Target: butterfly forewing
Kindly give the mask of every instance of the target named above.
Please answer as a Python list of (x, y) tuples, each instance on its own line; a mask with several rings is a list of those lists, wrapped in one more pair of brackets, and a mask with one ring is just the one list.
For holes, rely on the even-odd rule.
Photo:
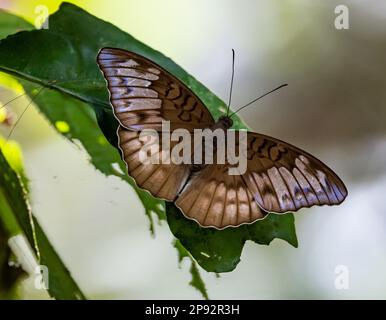
[[(310, 207), (314, 205), (336, 205), (341, 203), (347, 195), (347, 190), (343, 183), (333, 171), (320, 161), (311, 155), (291, 145), (280, 140), (256, 133), (248, 132), (247, 137), (247, 171), (238, 175), (229, 175), (228, 169), (233, 166), (229, 164), (209, 164), (198, 174), (193, 177), (181, 192), (177, 200), (176, 204), (187, 217), (197, 221), (203, 226), (212, 226), (220, 229), (230, 226), (236, 226), (246, 223), (251, 223), (262, 218), (269, 212), (279, 213), (294, 212), (304, 207)], [(236, 150), (238, 147), (238, 140), (236, 139)]]
[(192, 131), (196, 128), (208, 128), (214, 124), (213, 118), (208, 110), (196, 95), (181, 82), (163, 68), (145, 58), (134, 53), (123, 50), (110, 48), (104, 48), (98, 53), (97, 61), (107, 81), (110, 94), (110, 99), (116, 117), (124, 128), (138, 131), (149, 128), (161, 131), (163, 121), (169, 120), (171, 130), (182, 128)]
[(329, 168), (319, 160), (302, 150), (287, 143), (271, 137), (255, 133), (248, 132), (248, 161), (247, 172), (243, 174), (243, 178), (251, 191), (260, 207), (267, 211), (271, 212), (282, 213), (290, 211), (296, 211), (303, 207), (310, 207), (314, 205), (336, 205), (341, 203), (347, 195), (347, 190), (340, 178)]

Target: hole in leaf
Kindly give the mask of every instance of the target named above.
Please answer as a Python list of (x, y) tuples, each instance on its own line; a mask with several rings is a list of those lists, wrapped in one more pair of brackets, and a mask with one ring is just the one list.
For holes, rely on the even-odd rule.
[(120, 163), (114, 162), (116, 163), (112, 163), (111, 166), (115, 172), (121, 175), (124, 175), (124, 173), (121, 168), (119, 164)]

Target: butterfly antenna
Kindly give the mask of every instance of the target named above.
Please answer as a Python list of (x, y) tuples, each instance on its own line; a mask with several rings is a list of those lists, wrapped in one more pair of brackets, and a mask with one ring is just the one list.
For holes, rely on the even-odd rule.
[(23, 92), (23, 93), (15, 97), (6, 103), (4, 105), (0, 106), (0, 109), (5, 108), (7, 105), (20, 98), (27, 94), (27, 92)]
[(245, 108), (257, 101), (273, 92), (278, 90), (288, 85), (289, 84), (283, 84), (278, 87), (258, 97), (245, 105), (241, 107), (230, 115), (229, 117), (231, 117), (233, 116), (240, 111)]
[(13, 126), (7, 136), (5, 144), (6, 144), (11, 136), (17, 125), (29, 107), (39, 95), (46, 87), (42, 86), (37, 93), (33, 96), (28, 104), (21, 114), (18, 118)]
[(235, 52), (233, 48), (232, 51), (232, 73), (231, 77), (230, 90), (228, 104), (227, 109), (226, 116), (228, 116), (230, 108), (232, 95), (233, 87), (234, 74), (235, 58)]
[[(8, 105), (12, 103), (14, 101), (20, 98), (33, 92), (33, 91), (37, 89), (35, 88), (32, 89), (24, 92), (13, 98), (4, 104), (5, 105), (0, 106), (0, 109), (4, 108)], [(53, 80), (48, 82), (48, 85), (57, 84), (59, 83), (55, 80)]]

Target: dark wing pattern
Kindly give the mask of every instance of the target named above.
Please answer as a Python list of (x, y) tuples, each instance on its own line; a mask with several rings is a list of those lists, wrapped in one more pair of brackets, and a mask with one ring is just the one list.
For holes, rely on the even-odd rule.
[(307, 153), (285, 142), (260, 134), (248, 132), (247, 141), (247, 169), (245, 173), (233, 176), (228, 174), (229, 164), (210, 164), (192, 178), (180, 193), (176, 204), (187, 217), (197, 221), (203, 226), (212, 226), (221, 229), (230, 226), (237, 226), (244, 223), (251, 223), (262, 218), (269, 212), (279, 213), (294, 212), (304, 207), (310, 207), (314, 205), (336, 205), (341, 203), (347, 195), (347, 190), (343, 183), (335, 173), (319, 160)]
[(117, 119), (124, 128), (138, 131), (149, 128), (161, 131), (162, 121), (170, 121), (171, 130), (182, 128), (192, 131), (199, 128), (207, 128), (213, 125), (214, 121), (209, 111), (196, 95), (181, 82), (163, 68), (143, 57), (125, 50), (109, 48), (102, 48), (98, 54), (97, 61), (107, 81), (110, 94), (110, 100)]
[(169, 201), (173, 201), (186, 182), (190, 174), (190, 165), (184, 164), (177, 165), (170, 161), (170, 164), (164, 163), (155, 163), (143, 161), (140, 157), (140, 151), (145, 149), (145, 142), (148, 149), (153, 145), (158, 145), (159, 152), (154, 153), (154, 156), (158, 156), (165, 161), (166, 154), (161, 152), (163, 151), (160, 144), (162, 140), (162, 135), (158, 141), (153, 141), (153, 143), (149, 143), (140, 138), (140, 132), (128, 130), (121, 127), (118, 129), (119, 145), (122, 152), (122, 156), (127, 166), (128, 174), (133, 177), (139, 187), (148, 191), (154, 196)]
[(314, 205), (336, 205), (341, 203), (347, 196), (347, 190), (344, 184), (336, 174), (322, 162), (304, 151), (287, 143), (274, 138), (256, 133), (249, 132), (247, 141), (248, 147), (248, 167), (247, 172), (242, 176), (245, 182), (260, 207), (269, 212), (284, 213), (290, 211), (296, 211), (304, 207), (310, 207)]
[(252, 194), (241, 175), (229, 175), (228, 172), (229, 165), (212, 164), (207, 166), (190, 180), (177, 199), (175, 205), (179, 207), (186, 217), (197, 221), (201, 226), (210, 227), (214, 227), (221, 229), (231, 226), (237, 226), (246, 223), (250, 223), (256, 220), (263, 218), (267, 213), (259, 207)]

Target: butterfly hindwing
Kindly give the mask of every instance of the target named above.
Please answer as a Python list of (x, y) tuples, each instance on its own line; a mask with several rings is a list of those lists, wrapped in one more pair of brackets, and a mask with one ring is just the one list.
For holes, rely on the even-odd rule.
[(246, 223), (250, 223), (264, 217), (267, 213), (259, 207), (252, 194), (241, 175), (228, 175), (229, 164), (213, 164), (207, 166), (195, 176), (191, 180), (182, 191), (175, 203), (188, 218), (196, 220), (202, 226), (209, 227), (214, 227), (221, 229), (231, 226), (237, 226)]
[[(140, 139), (140, 133), (137, 131), (127, 130), (121, 127), (118, 129), (119, 145), (122, 153), (122, 157), (127, 166), (128, 173), (136, 182), (139, 187), (148, 191), (154, 196), (165, 200), (172, 201), (176, 198), (177, 194), (186, 182), (190, 173), (190, 165), (182, 164), (177, 165), (170, 161), (170, 163), (165, 163), (165, 157), (161, 154), (162, 150), (160, 144), (162, 140), (162, 135), (158, 141), (154, 141), (150, 144), (145, 138)], [(149, 149), (155, 145), (159, 151), (154, 153), (154, 157), (158, 157), (164, 161), (158, 164), (154, 162), (149, 162), (143, 161), (140, 157), (140, 151), (144, 149), (145, 143)]]
[(125, 50), (109, 48), (102, 48), (98, 55), (97, 61), (107, 81), (110, 94), (110, 101), (117, 119), (124, 128), (138, 131), (149, 128), (161, 131), (162, 121), (170, 121), (170, 130), (182, 128), (192, 131), (199, 128), (207, 128), (215, 123), (209, 111), (196, 95), (180, 81), (163, 68), (143, 57)]

